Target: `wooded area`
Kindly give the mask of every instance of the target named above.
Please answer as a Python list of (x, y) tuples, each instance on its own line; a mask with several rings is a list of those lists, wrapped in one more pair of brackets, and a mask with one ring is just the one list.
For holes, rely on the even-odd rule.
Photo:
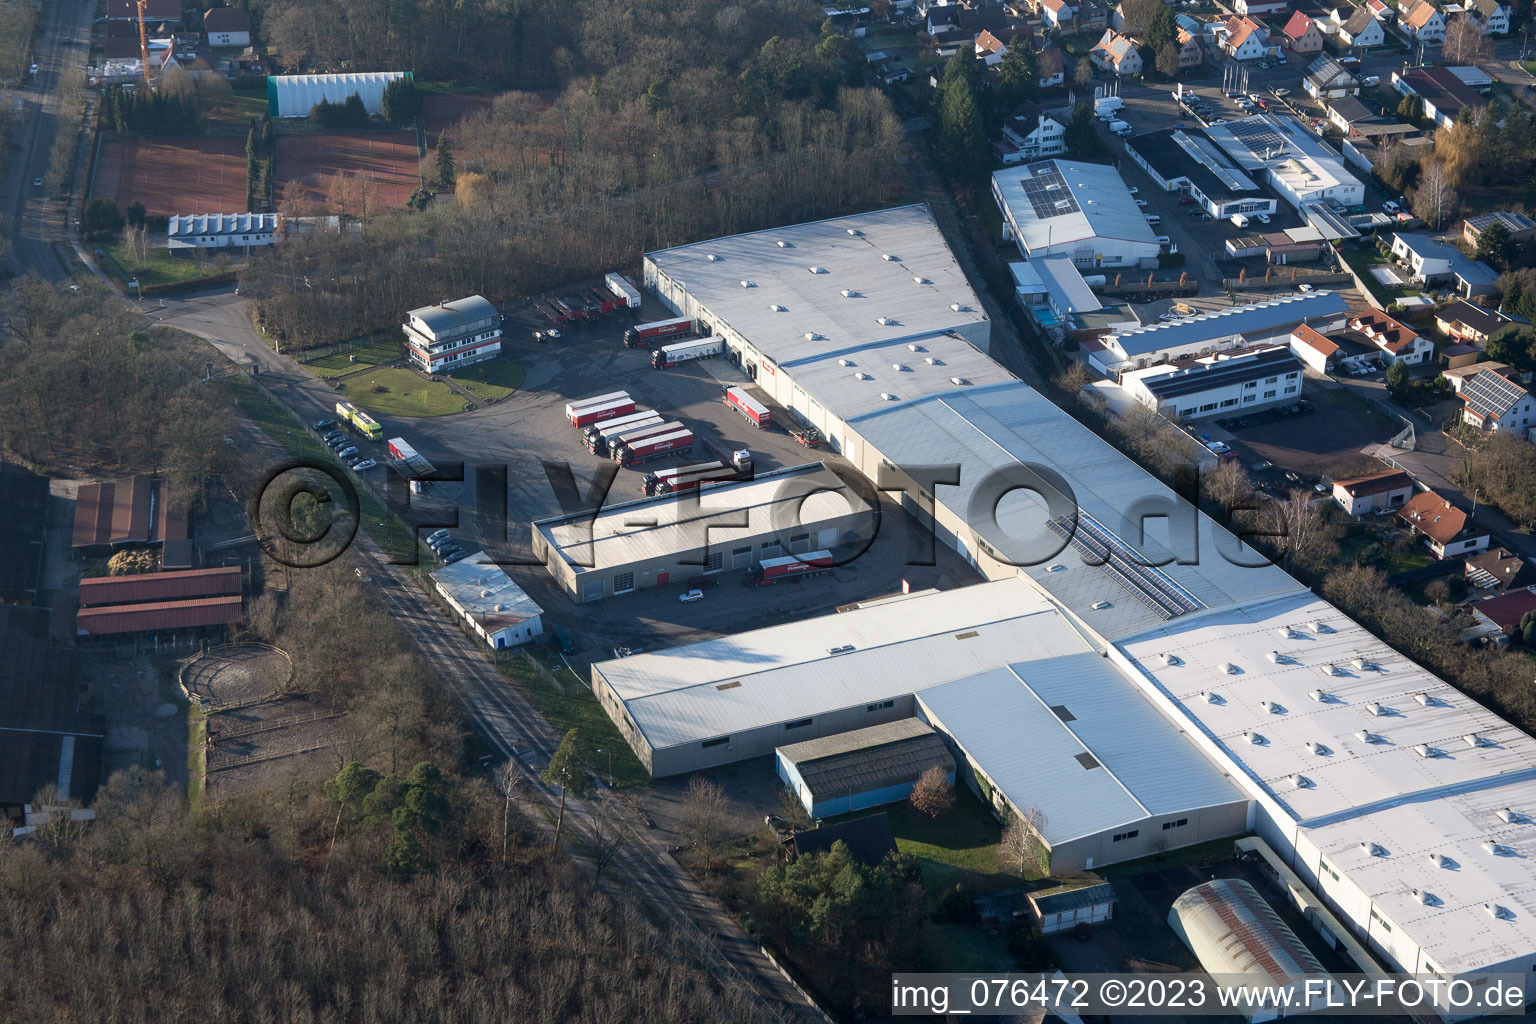
[(447, 296), (481, 293), (499, 303), (616, 268), (633, 268), (646, 249), (887, 205), (907, 196), (902, 128), (883, 93), (849, 84), (862, 70), (816, 34), (820, 10), (758, 0), (739, 7), (682, 9), (649, 4), (623, 13), (579, 5), (561, 12), (572, 39), (554, 83), (570, 82), (562, 91), (508, 92), (449, 132), (456, 152), (452, 188), (421, 212), (372, 213), (362, 235), (300, 235), (253, 257), (240, 284), (258, 299), (263, 324), (289, 345), (308, 346), (342, 339), (397, 322), (402, 311)]

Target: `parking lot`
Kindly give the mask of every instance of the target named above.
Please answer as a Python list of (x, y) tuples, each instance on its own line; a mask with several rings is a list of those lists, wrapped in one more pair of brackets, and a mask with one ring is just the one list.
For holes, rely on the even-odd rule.
[[(412, 516), (429, 526), (453, 525), (455, 540), (468, 552), (485, 546), (510, 561), (532, 562), (529, 522), (564, 512), (549, 481), (548, 465), (558, 474), (567, 465), (584, 507), (643, 498), (641, 478), (655, 469), (725, 458), (735, 449), (750, 449), (757, 473), (818, 461), (853, 472), (847, 462), (829, 450), (804, 448), (785, 430), (787, 412), (772, 405), (776, 426), (762, 431), (720, 400), (722, 383), (747, 383), (738, 369), (726, 359), (699, 360), (664, 370), (651, 369), (646, 349), (624, 349), (620, 336), (632, 323), (663, 318), (667, 312), (651, 304), (636, 314), (620, 312), (582, 326), (563, 327), (559, 341), (535, 342), (534, 332), (549, 325), (532, 311), (512, 315), (505, 326), (504, 357), (518, 362), (526, 372), (522, 388), (510, 398), (467, 414), (398, 422), (407, 440), (438, 469), (462, 462), (465, 480), (429, 484), (426, 495), (412, 497)], [(508, 565), (508, 572), (546, 610), (545, 623), (571, 629), (583, 661), (609, 657), (617, 644), (644, 650), (833, 611), (841, 603), (900, 591), (904, 580), (913, 588), (961, 586), (980, 579), (956, 553), (935, 547), (931, 565), (908, 563), (930, 561), (910, 519), (892, 501), (882, 499), (881, 527), (869, 551), (826, 576), (753, 589), (743, 586), (743, 572), (726, 572), (700, 602), (682, 603), (683, 581), (577, 607), (539, 565)], [(593, 493), (595, 471), (608, 461), (588, 452), (563, 411), (568, 401), (626, 389), (639, 405), (682, 421), (700, 440), (690, 454), (665, 456), (620, 470), (606, 498)], [(506, 474), (506, 528), (503, 533), (496, 490), (476, 491), (477, 466)], [(483, 470), (478, 474), (491, 484), (497, 478)]]
[[(1280, 491), (1302, 484), (1311, 484), (1380, 469), (1380, 462), (1364, 451), (1391, 438), (1401, 426), (1362, 400), (1337, 385), (1308, 379), (1302, 392), (1311, 411), (1261, 410), (1226, 428), (1213, 421), (1195, 426), (1196, 431), (1233, 446), (1256, 483)], [(1274, 468), (1252, 473), (1254, 466), (1272, 462)]]

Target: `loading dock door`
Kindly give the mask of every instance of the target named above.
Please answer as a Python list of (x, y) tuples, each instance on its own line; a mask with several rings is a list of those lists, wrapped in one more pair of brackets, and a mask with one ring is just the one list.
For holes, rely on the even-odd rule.
[(581, 576), (580, 593), (582, 602), (598, 601), (604, 597), (604, 578), (600, 575)]
[(829, 549), (837, 544), (838, 532), (836, 527), (822, 529), (818, 532), (817, 545), (818, 549)]

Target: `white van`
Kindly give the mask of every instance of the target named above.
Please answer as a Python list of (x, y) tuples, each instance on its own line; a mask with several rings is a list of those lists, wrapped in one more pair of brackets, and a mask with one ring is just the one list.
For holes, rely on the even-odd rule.
[(1156, 240), (1161, 246), (1166, 247), (1171, 246), (1171, 240), (1169, 236), (1163, 235), (1159, 235)]
[(1246, 215), (1240, 213), (1231, 215), (1229, 219), (1233, 225), (1239, 228), (1245, 228), (1249, 226), (1249, 219)]
[(1149, 225), (1155, 226), (1159, 224), (1161, 219), (1159, 215), (1151, 214), (1145, 214), (1144, 217), (1146, 221)]
[(1109, 122), (1109, 130), (1115, 134), (1123, 136), (1131, 134), (1132, 130), (1131, 126), (1125, 121), (1116, 119)]

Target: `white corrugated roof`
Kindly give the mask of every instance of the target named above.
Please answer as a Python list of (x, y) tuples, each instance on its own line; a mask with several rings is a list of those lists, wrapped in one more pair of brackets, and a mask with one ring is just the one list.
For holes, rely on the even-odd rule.
[(1193, 748), (1170, 722), (1114, 666), (1098, 653), (1086, 652), (1013, 664), (918, 691), (918, 700), (1018, 808), (1036, 807), (1044, 816), (1043, 835), (1052, 846), (1155, 816), (1247, 800), (1216, 766)]
[(868, 504), (822, 463), (813, 463), (765, 474), (752, 481), (712, 486), (677, 494), (604, 505), (597, 513), (584, 512), (537, 522), (533, 525), (562, 557), (580, 571), (609, 568), (700, 549), (724, 550), (736, 539), (769, 535), (782, 530), (787, 545), (790, 523), (800, 530), (813, 531), (855, 511), (868, 511)]
[[(1110, 250), (1119, 255), (1129, 244), (1133, 253), (1138, 245), (1145, 255), (1155, 256), (1160, 248), (1155, 234), (1119, 173), (1113, 167), (1065, 159), (1039, 161), (997, 171), (992, 175), (995, 194), (1000, 195), (1029, 252), (1041, 254), (1098, 239), (1110, 240)], [(1026, 192), (1031, 188), (1051, 202), (1033, 203)]]
[(472, 618), (491, 634), (539, 615), (543, 610), (498, 566), (492, 563), (482, 550), (430, 574), (438, 586)]
[[(1304, 591), (1302, 586), (1278, 568), (1260, 564), (1262, 559), (1214, 521), (1192, 509), (1170, 489), (1029, 386), (1016, 382), (920, 400), (856, 419), (849, 425), (896, 465), (960, 465), (959, 486), (939, 486), (935, 498), (969, 522), (976, 533), (1101, 635), (1111, 639), (1147, 629), (1163, 620), (1105, 572), (1091, 565), (1043, 526), (1052, 513), (1035, 494), (1020, 489), (999, 503), (985, 486), (1003, 472), (1014, 483), (1052, 491), (1064, 483), (1074, 500), (1061, 503), (1066, 510), (1085, 512), (1154, 564), (1171, 560), (1168, 519), (1154, 514), (1145, 519), (1146, 541), (1126, 517), (1135, 510), (1162, 506), (1187, 510), (1196, 529), (1197, 549), (1179, 542), (1179, 556), (1194, 564), (1164, 564), (1159, 571), (1208, 607), (1219, 607)], [(996, 505), (996, 523), (986, 523), (985, 511)], [(1049, 483), (1039, 472), (1055, 475), (1058, 483)]]

